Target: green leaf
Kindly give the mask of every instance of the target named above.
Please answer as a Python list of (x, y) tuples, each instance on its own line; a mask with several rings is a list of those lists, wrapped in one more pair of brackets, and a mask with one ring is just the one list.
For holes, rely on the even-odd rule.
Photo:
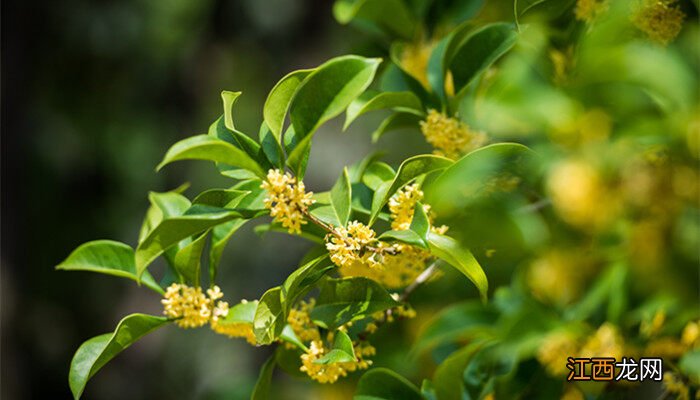
[(180, 241), (190, 236), (231, 220), (244, 217), (244, 215), (237, 211), (199, 205), (194, 205), (183, 215), (165, 219), (154, 229), (147, 236), (139, 245), (136, 250), (135, 258), (137, 275), (139, 276), (146, 270), (147, 266), (166, 250)]
[(221, 93), (223, 103), (224, 115), (224, 122), (226, 127), (231, 131), (235, 131), (235, 128), (233, 120), (232, 111), (233, 106), (242, 92), (233, 92), (224, 90)]
[(552, 17), (556, 17), (562, 14), (567, 9), (571, 7), (575, 2), (575, 0), (514, 0), (514, 15), (516, 24), (519, 29), (520, 18), (526, 14), (532, 12), (537, 11), (548, 14)]
[(472, 151), (454, 163), (429, 184), (424, 185), (425, 200), (438, 215), (445, 217), (460, 212), (488, 187), (490, 181), (505, 173), (521, 176), (531, 175), (530, 166), (535, 164), (537, 158), (535, 153), (527, 147), (516, 143), (497, 143)]
[(481, 299), (485, 302), (487, 299), (488, 281), (484, 272), (478, 262), (469, 250), (462, 247), (457, 241), (450, 237), (431, 232), (428, 232), (427, 237), (430, 251), (434, 255), (450, 264), (475, 284), (480, 294)]
[(310, 74), (316, 69), (306, 69), (304, 70), (298, 70), (290, 73), (281, 79), (271, 90), (265, 102), (263, 112), (265, 122), (276, 139), (278, 143), (281, 143), (281, 133), (283, 132), (284, 120), (293, 98), (299, 86), (309, 74)]
[(346, 115), (346, 119), (342, 130), (346, 130), (355, 119), (364, 114), (373, 111), (385, 109), (390, 109), (414, 114), (421, 117), (425, 114), (422, 108), (422, 104), (420, 100), (416, 95), (409, 91), (397, 92), (381, 92), (369, 91), (364, 93), (350, 104), (347, 108)]
[(261, 177), (265, 177), (265, 173), (261, 166), (244, 151), (224, 141), (208, 135), (198, 135), (179, 141), (170, 148), (166, 154), (162, 162), (158, 165), (157, 170), (172, 162), (182, 160), (203, 160), (223, 163), (235, 167), (239, 167), (250, 171)]
[(363, 374), (359, 381), (353, 400), (425, 400), (418, 388), (405, 378), (386, 368), (375, 368)]
[(328, 364), (357, 361), (354, 351), (352, 341), (345, 331), (335, 330), (334, 343), (331, 350), (326, 354), (313, 362), (316, 364)]
[(412, 113), (401, 113), (403, 112), (393, 114), (386, 118), (371, 135), (372, 142), (375, 143), (386, 133), (391, 131), (410, 128), (417, 128), (422, 118)]
[(280, 299), (284, 309), (285, 317), (295, 302), (306, 293), (310, 286), (319, 280), (324, 273), (328, 271), (326, 268), (327, 264), (328, 253), (326, 251), (325, 254), (315, 258), (305, 264), (289, 275), (281, 287)]
[(471, 33), (456, 49), (449, 64), (449, 69), (452, 73), (454, 81), (455, 93), (459, 93), (478, 75), (489, 67), (509, 50), (513, 47), (517, 40), (518, 35), (511, 23), (493, 23)]
[(446, 168), (454, 163), (452, 160), (443, 157), (431, 155), (418, 155), (405, 160), (400, 166), (393, 180), (390, 184), (387, 182), (381, 185), (375, 192), (373, 200), (369, 224), (373, 224), (381, 210), (388, 201), (391, 196), (400, 188), (421, 175), (434, 171)]
[(700, 384), (700, 350), (696, 349), (685, 353), (680, 360), (678, 365), (681, 371), (690, 378), (692, 382), (696, 384)]
[(140, 338), (168, 322), (168, 318), (139, 314), (131, 314), (120, 321), (114, 332), (97, 336), (83, 343), (76, 352), (71, 362), (69, 377), (69, 385), (75, 399), (80, 398), (88, 381), (109, 361)]
[(253, 328), (257, 343), (263, 345), (269, 344), (276, 340), (281, 334), (286, 323), (284, 319), (284, 311), (281, 301), (281, 287), (274, 287), (263, 294), (260, 300), (256, 310), (253, 324)]
[(177, 190), (162, 193), (154, 192), (149, 192), (149, 197), (150, 205), (143, 222), (139, 235), (139, 243), (166, 217), (180, 215), (186, 211), (191, 205), (190, 201), (178, 191), (179, 187)]
[(375, 161), (367, 167), (362, 177), (362, 181), (366, 186), (375, 191), (385, 182), (393, 180), (395, 173), (392, 167), (385, 163), (380, 161)]
[[(59, 270), (86, 271), (96, 272), (130, 279), (138, 282), (134, 257), (134, 250), (129, 246), (119, 242), (107, 240), (98, 240), (83, 244), (76, 249), (62, 262), (55, 268)], [(164, 293), (163, 289), (158, 285), (150, 274), (147, 272), (142, 275), (141, 281), (147, 287), (160, 294)]]
[(383, 233), (377, 238), (380, 240), (387, 241), (394, 240), (411, 245), (423, 248), (427, 248), (426, 242), (415, 232), (411, 230), (391, 230)]
[(244, 219), (235, 219), (216, 226), (212, 230), (212, 235), (211, 244), (209, 252), (209, 276), (210, 282), (215, 282), (219, 263), (226, 245), (234, 233), (248, 221)]
[(229, 311), (225, 318), (219, 319), (218, 323), (223, 325), (230, 324), (248, 323), (252, 324), (254, 321), (256, 310), (259, 302), (257, 300), (251, 301), (241, 302), (229, 308)]
[(264, 200), (268, 193), (261, 187), (262, 181), (258, 179), (252, 179), (254, 180), (243, 181), (234, 186), (234, 189), (249, 192), (246, 196), (241, 199), (235, 207), (240, 210), (257, 211), (265, 211), (266, 209), (264, 204)]
[(288, 163), (298, 176), (303, 178), (302, 167), (305, 152), (310, 148), (310, 141), (317, 128), (323, 123), (339, 114), (356, 98), (367, 88), (374, 78), (380, 59), (370, 59), (357, 56), (342, 56), (328, 61), (309, 74), (299, 86), (290, 106), (290, 116), (296, 139), (298, 143), (289, 156)]
[(331, 204), (340, 226), (345, 226), (349, 220), (351, 209), (351, 188), (347, 168), (344, 168), (339, 178), (331, 190), (330, 193)]
[(498, 315), (493, 309), (485, 306), (480, 302), (471, 300), (450, 306), (442, 310), (425, 323), (419, 332), (411, 353), (419, 354), (429, 349), (448, 343), (466, 340), (480, 329), (491, 327), (495, 325)]
[(428, 217), (424, 209), (422, 204), (417, 201), (414, 207), (414, 212), (412, 220), (410, 226), (410, 230), (414, 232), (424, 241), (424, 247), (427, 242), (427, 235), (430, 230), (430, 222)]
[(333, 13), (337, 21), (343, 24), (347, 24), (354, 20), (359, 20), (366, 23), (370, 23), (379, 30), (391, 37), (397, 36), (406, 39), (413, 39), (414, 33), (418, 25), (418, 21), (403, 1), (399, 0), (339, 0), (334, 3), (333, 9)]
[(266, 361), (261, 368), (258, 378), (255, 385), (251, 396), (251, 400), (267, 400), (269, 397), (269, 390), (272, 383), (272, 378), (273, 374), (276, 364), (276, 355), (272, 354)]
[(450, 62), (457, 48), (463, 41), (466, 35), (474, 28), (474, 23), (470, 21), (463, 23), (450, 32), (450, 34), (441, 40), (432, 52), (428, 63), (427, 76), (433, 90), (441, 99), (446, 100), (445, 85), (445, 80), (447, 75)]
[(481, 343), (476, 343), (464, 347), (452, 354), (439, 365), (435, 372), (433, 380), (433, 386), (438, 399), (441, 400), (462, 400), (464, 397), (463, 393), (465, 392), (464, 381), (463, 377), (464, 371), (471, 360), (481, 347)]
[(372, 152), (361, 160), (351, 165), (348, 170), (348, 174), (350, 179), (351, 186), (357, 184), (361, 182), (362, 178), (366, 171), (368, 166), (379, 159), (382, 155), (382, 152)]
[(233, 189), (210, 189), (201, 193), (194, 198), (192, 202), (194, 204), (200, 204), (214, 207), (225, 208), (231, 208), (236, 206), (241, 199), (250, 193), (249, 191), (245, 191)]
[(287, 343), (291, 344), (304, 351), (308, 351), (308, 349), (295, 334), (291, 326), (288, 324), (284, 326), (279, 338), (283, 341)]
[(315, 306), (311, 312), (311, 319), (320, 326), (328, 329), (332, 329), (351, 321), (367, 317), (376, 312), (382, 311), (399, 305), (383, 287), (373, 280), (360, 277), (338, 279), (328, 279), (323, 285)]
[(259, 134), (259, 138), (263, 152), (270, 164), (278, 169), (284, 169), (284, 160), (285, 156), (282, 149), (282, 146), (278, 138), (275, 137), (265, 122), (262, 122)]
[(208, 232), (206, 230), (190, 243), (178, 250), (174, 258), (174, 265), (175, 269), (183, 278), (188, 285), (197, 287), (200, 286), (201, 257), (206, 241)]

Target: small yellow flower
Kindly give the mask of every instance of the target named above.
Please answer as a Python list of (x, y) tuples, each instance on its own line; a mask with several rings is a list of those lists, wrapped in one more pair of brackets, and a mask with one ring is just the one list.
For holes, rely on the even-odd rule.
[(607, 11), (609, 7), (608, 0), (578, 0), (576, 5), (575, 12), (576, 19), (588, 22), (592, 22), (594, 20), (599, 16)]
[(257, 345), (252, 323), (243, 322), (227, 323), (223, 323), (212, 320), (211, 329), (220, 334), (233, 338), (244, 338), (250, 345)]
[(301, 225), (308, 223), (304, 218), (304, 214), (310, 205), (314, 203), (312, 198), (313, 192), (305, 192), (305, 187), (303, 182), (298, 182), (297, 179), (287, 172), (283, 174), (280, 170), (272, 169), (268, 173), (266, 181), (262, 183), (261, 187), (267, 191), (268, 195), (264, 200), (264, 204), (266, 208), (270, 209), (270, 214), (276, 222), (279, 222), (291, 233), (301, 234)]
[(396, 192), (389, 200), (389, 210), (390, 208), (392, 222), (391, 227), (395, 230), (408, 230), (413, 219), (415, 204), (423, 199), (424, 194), (419, 188), (418, 184), (412, 184), (404, 187)]
[(468, 152), (482, 146), (486, 143), (486, 136), (483, 132), (473, 131), (467, 125), (455, 118), (448, 117), (447, 115), (434, 110), (430, 110), (426, 119), (420, 122), (421, 130), (427, 140), (435, 149), (434, 154), (441, 155), (449, 158), (456, 159)]
[(404, 45), (400, 57), (400, 62), (402, 67), (408, 74), (412, 76), (427, 88), (429, 87), (429, 83), (427, 73), (427, 69), (430, 56), (435, 45), (434, 42), (421, 41), (421, 42)]
[(663, 385), (666, 391), (672, 394), (676, 394), (678, 396), (676, 398), (680, 400), (690, 400), (689, 388), (678, 375), (670, 372), (666, 372), (668, 373), (664, 373), (663, 380)]
[(298, 338), (303, 342), (316, 341), (320, 340), (320, 334), (317, 326), (312, 321), (310, 317), (310, 313), (315, 304), (315, 299), (311, 299), (309, 302), (301, 301), (298, 306), (291, 309), (287, 321), (290, 326)]
[(330, 254), (331, 261), (339, 267), (350, 267), (356, 263), (361, 263), (373, 268), (379, 266), (379, 259), (382, 255), (374, 252), (366, 251), (368, 246), (383, 247), (384, 243), (376, 241), (376, 233), (369, 227), (357, 221), (353, 221), (348, 224), (347, 228), (341, 227), (336, 228), (337, 235), (331, 234), (327, 235), (326, 240), (326, 247)]
[(615, 201), (606, 188), (600, 174), (594, 166), (582, 160), (567, 160), (555, 165), (550, 172), (547, 182), (547, 186), (554, 208), (564, 221), (580, 228), (599, 228), (604, 226), (615, 212)]
[(583, 357), (591, 358), (592, 357), (611, 357), (619, 360), (623, 355), (623, 341), (616, 327), (607, 322), (600, 326), (593, 336), (586, 342), (580, 352)]
[(323, 357), (329, 351), (320, 340), (313, 340), (310, 345), (308, 351), (301, 355), (302, 366), (300, 368), (301, 372), (306, 372), (308, 376), (320, 383), (334, 383), (341, 377), (347, 376), (347, 373), (357, 370), (367, 369), (373, 362), (364, 358), (375, 355), (377, 349), (365, 342), (354, 344), (354, 350), (357, 361), (327, 364), (318, 364), (313, 362)]
[(220, 317), (225, 317), (228, 312), (228, 305), (226, 302), (218, 301), (223, 295), (217, 285), (207, 291), (207, 295), (202, 291), (201, 287), (190, 287), (184, 284), (173, 283), (166, 290), (164, 297), (161, 301), (164, 307), (164, 313), (167, 317), (175, 319), (175, 323), (182, 328), (193, 328), (200, 327), (208, 323), (211, 319), (216, 320)]
[(537, 359), (545, 368), (548, 373), (553, 376), (564, 376), (568, 370), (566, 366), (568, 357), (572, 357), (576, 355), (579, 345), (576, 339), (571, 333), (558, 331), (549, 334), (543, 341), (537, 353)]
[(632, 16), (632, 23), (647, 36), (652, 41), (662, 45), (666, 45), (675, 39), (681, 30), (685, 19), (685, 15), (676, 4), (676, 0), (643, 0), (634, 12)]
[(700, 345), (700, 321), (696, 322), (689, 322), (685, 327), (682, 333), (681, 338), (681, 342), (685, 345), (691, 348), (696, 347)]

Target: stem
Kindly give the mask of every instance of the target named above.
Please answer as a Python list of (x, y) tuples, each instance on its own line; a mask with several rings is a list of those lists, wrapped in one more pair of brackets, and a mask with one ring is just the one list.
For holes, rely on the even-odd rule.
[(399, 296), (399, 301), (405, 302), (412, 293), (419, 287), (427, 281), (437, 272), (438, 268), (438, 262), (434, 261), (431, 265), (422, 272), (409, 286), (404, 289), (403, 293)]

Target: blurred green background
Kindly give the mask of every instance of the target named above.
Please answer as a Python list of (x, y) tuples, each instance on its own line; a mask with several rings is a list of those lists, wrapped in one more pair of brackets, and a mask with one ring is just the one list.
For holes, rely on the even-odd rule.
[[(91, 239), (108, 238), (134, 244), (147, 206), (147, 192), (170, 190), (186, 181), (192, 184), (189, 194), (229, 184), (210, 164), (188, 163), (172, 166), (157, 175), (153, 170), (169, 146), (179, 139), (203, 132), (221, 113), (220, 90), (244, 91), (236, 107), (237, 126), (256, 135), (266, 94), (278, 79), (291, 70), (316, 66), (328, 58), (353, 51), (358, 33), (333, 21), (330, 2), (318, 0), (168, 1), (101, 1), (71, 0), (59, 2), (2, 2), (2, 399), (70, 398), (67, 377), (71, 355), (85, 339), (111, 330), (123, 315), (133, 312), (161, 313), (160, 299), (130, 282), (92, 274), (58, 272), (53, 269), (76, 246)], [(158, 398), (247, 398), (270, 348), (254, 349), (241, 340), (231, 340), (205, 329), (188, 331), (171, 328), (144, 339), (115, 360), (95, 377), (84, 397), (93, 399)], [(220, 284), (230, 302), (258, 297), (265, 289), (280, 283), (310, 244), (287, 235), (273, 234), (263, 242), (248, 225), (227, 248), (220, 275)], [(341, 134), (339, 121), (333, 122), (315, 143), (306, 185), (312, 190), (326, 190), (344, 166), (371, 152), (369, 135), (358, 136), (362, 123)], [(414, 135), (401, 142), (407, 155), (427, 148), (419, 136)], [(376, 124), (376, 119), (368, 118), (365, 124)], [(396, 146), (389, 138), (383, 146)]]

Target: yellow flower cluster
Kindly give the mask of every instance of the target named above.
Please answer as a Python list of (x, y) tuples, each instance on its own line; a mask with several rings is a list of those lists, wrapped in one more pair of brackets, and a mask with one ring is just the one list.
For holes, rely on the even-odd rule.
[[(679, 375), (671, 372), (666, 372), (663, 376), (663, 386), (666, 391), (671, 394), (675, 394), (677, 396), (675, 398), (679, 400), (690, 400), (690, 391), (689, 387), (683, 380)], [(696, 400), (698, 397), (696, 394)]]
[(609, 7), (608, 0), (578, 0), (576, 6), (575, 11), (575, 15), (577, 19), (582, 21), (591, 22), (599, 16), (608, 10)]
[[(438, 42), (437, 40), (423, 41), (404, 45), (400, 57), (400, 62), (402, 69), (421, 83), (426, 88), (430, 89), (430, 83), (428, 79), (428, 65), (431, 54)], [(452, 74), (449, 70), (445, 78), (444, 87), (445, 93), (451, 96), (454, 95), (454, 82)]]
[(553, 376), (560, 376), (565, 374), (568, 370), (566, 366), (568, 357), (609, 357), (620, 359), (624, 352), (624, 344), (620, 335), (616, 327), (610, 323), (606, 322), (598, 328), (596, 332), (586, 341), (582, 344), (578, 338), (571, 332), (561, 331), (554, 332), (546, 336), (537, 353), (536, 359), (545, 367), (547, 372)]
[[(365, 358), (375, 355), (376, 351), (374, 347), (363, 341), (354, 342), (353, 344), (356, 360), (351, 362), (347, 362), (327, 364), (314, 363), (330, 351), (325, 345), (318, 327), (311, 321), (310, 313), (315, 305), (316, 300), (312, 299), (308, 302), (302, 301), (290, 311), (287, 321), (297, 337), (303, 342), (310, 342), (308, 349), (301, 357), (302, 365), (300, 370), (307, 373), (311, 378), (321, 383), (333, 383), (350, 372), (360, 369), (366, 369), (372, 364), (371, 360)], [(326, 342), (333, 342), (334, 332), (328, 332)], [(349, 323), (338, 329), (345, 330), (353, 323)]]
[(696, 322), (690, 321), (685, 327), (681, 334), (680, 338), (676, 338), (668, 336), (654, 339), (649, 342), (644, 350), (644, 353), (651, 356), (657, 356), (669, 360), (678, 359), (688, 351), (700, 347), (700, 321)]
[(311, 197), (314, 193), (305, 191), (305, 187), (303, 182), (298, 182), (296, 178), (289, 174), (276, 169), (272, 169), (268, 172), (266, 181), (262, 183), (261, 187), (267, 191), (268, 195), (264, 200), (264, 204), (266, 208), (270, 209), (270, 214), (276, 222), (280, 222), (282, 226), (288, 229), (289, 233), (301, 233), (301, 225), (308, 223), (304, 218), (304, 214), (309, 206), (315, 202)]
[(593, 336), (585, 343), (580, 352), (583, 357), (591, 358), (592, 357), (611, 357), (620, 360), (624, 353), (624, 345), (621, 337), (616, 327), (608, 322), (606, 322), (601, 325)]
[(483, 132), (473, 131), (467, 125), (455, 118), (452, 118), (435, 110), (430, 110), (426, 119), (420, 122), (420, 128), (427, 141), (434, 147), (434, 154), (441, 155), (449, 158), (456, 159), (468, 152), (482, 146), (486, 143), (486, 136)]
[[(396, 289), (408, 286), (424, 270), (431, 256), (429, 251), (413, 246), (405, 244), (394, 244), (395, 254), (386, 254), (381, 257), (381, 263), (354, 262), (348, 263), (339, 270), (340, 275), (345, 277), (356, 276), (362, 276), (377, 281), (387, 288)], [(418, 184), (410, 184), (399, 190), (389, 201), (389, 206), (391, 213), (391, 227), (395, 230), (409, 230), (413, 218), (415, 204), (423, 199), (424, 194), (419, 188)], [(433, 232), (442, 234), (447, 232), (448, 226), (431, 227)], [(430, 205), (422, 205), (432, 223), (432, 216), (430, 210)]]
[(308, 302), (301, 301), (298, 307), (291, 308), (287, 321), (290, 326), (298, 338), (303, 342), (316, 341), (320, 340), (320, 334), (317, 326), (312, 322), (309, 314), (315, 305), (315, 299), (312, 299)]
[(211, 321), (217, 321), (221, 317), (225, 317), (228, 313), (228, 303), (222, 301), (218, 301), (223, 295), (218, 286), (208, 289), (206, 294), (202, 291), (201, 287), (191, 287), (184, 284), (173, 283), (167, 289), (161, 302), (164, 307), (164, 313), (167, 317), (175, 319), (175, 323), (182, 328), (193, 328), (200, 327)]
[[(217, 314), (216, 309), (210, 325), (212, 330), (219, 334), (225, 335), (231, 338), (244, 338), (250, 345), (256, 345), (257, 343), (253, 329), (252, 323), (248, 322), (224, 322), (219, 320), (223, 318), (228, 314), (228, 306), (226, 309), (227, 313), (222, 313), (221, 309)], [(248, 300), (242, 300), (241, 303), (245, 304)]]
[(585, 229), (597, 229), (603, 227), (610, 221), (617, 211), (617, 204), (614, 195), (605, 186), (601, 174), (594, 166), (584, 160), (566, 160), (554, 166), (550, 172), (547, 182), (547, 188), (553, 205), (559, 216), (568, 223), (577, 227)]
[(640, 6), (635, 11), (632, 16), (632, 21), (635, 26), (645, 34), (651, 40), (662, 45), (666, 45), (675, 39), (681, 30), (685, 19), (685, 15), (676, 4), (676, 0), (644, 0)]
[(551, 250), (533, 261), (528, 268), (526, 278), (527, 283), (531, 290), (534, 297), (546, 303), (563, 306), (578, 298), (581, 292), (583, 275), (581, 265), (567, 252), (559, 250)]
[(306, 372), (308, 376), (320, 383), (334, 383), (341, 377), (345, 377), (350, 372), (367, 369), (373, 362), (364, 358), (376, 355), (376, 349), (372, 346), (365, 342), (353, 343), (356, 360), (351, 362), (346, 362), (326, 364), (318, 364), (314, 362), (320, 359), (331, 350), (323, 346), (323, 342), (319, 340), (312, 341), (307, 352), (301, 356), (302, 365), (300, 369), (302, 372)]
[(353, 221), (348, 224), (347, 228), (343, 227), (336, 227), (337, 235), (329, 234), (326, 238), (326, 248), (330, 254), (331, 261), (341, 268), (350, 267), (358, 263), (366, 266), (372, 268), (379, 266), (381, 254), (367, 250), (367, 246), (374, 246), (378, 248), (382, 247), (383, 243), (376, 241), (376, 232), (369, 227), (357, 221)]
[(568, 357), (574, 356), (578, 350), (579, 345), (577, 339), (569, 332), (556, 331), (546, 336), (542, 344), (539, 348), (537, 354), (537, 359), (545, 368), (550, 375), (555, 376), (564, 376), (568, 370), (566, 366)]

